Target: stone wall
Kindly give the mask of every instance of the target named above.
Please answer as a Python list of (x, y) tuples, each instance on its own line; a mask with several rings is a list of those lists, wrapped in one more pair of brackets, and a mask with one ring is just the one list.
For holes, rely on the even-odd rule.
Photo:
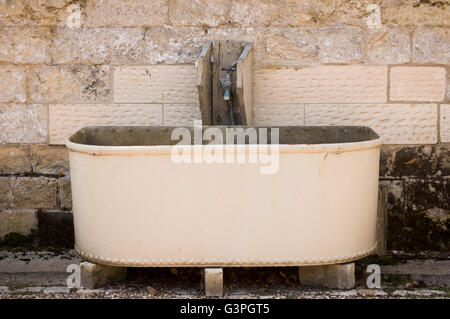
[(380, 171), (381, 184), (389, 189), (388, 248), (408, 251), (449, 249), (450, 175), (450, 1), (417, 0), (126, 0), (0, 0), (0, 144), (0, 237), (3, 243), (15, 244), (19, 240), (45, 245), (72, 245), (70, 175), (64, 141), (71, 133), (86, 125), (174, 125), (189, 124), (200, 117), (193, 64), (206, 40), (244, 40), (254, 43), (254, 120), (256, 124), (289, 125), (370, 125), (384, 138)]

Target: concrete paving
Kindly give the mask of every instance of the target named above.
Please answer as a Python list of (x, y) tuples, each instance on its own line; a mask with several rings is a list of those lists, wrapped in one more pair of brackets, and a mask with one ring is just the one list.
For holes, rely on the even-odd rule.
[[(128, 279), (97, 289), (68, 288), (66, 281), (70, 273), (66, 272), (67, 265), (78, 264), (83, 260), (73, 251), (57, 252), (10, 252), (0, 251), (0, 299), (7, 298), (170, 298), (206, 298), (204, 288), (200, 285), (202, 268), (128, 268)], [(374, 298), (450, 298), (450, 261), (444, 258), (420, 260), (409, 255), (381, 266), (382, 279), (381, 288), (369, 289), (365, 284), (365, 278), (361, 273), (367, 263), (377, 263), (372, 260), (358, 262), (354, 288), (312, 288), (300, 284), (297, 267), (275, 268), (223, 268), (223, 299), (272, 299), (323, 298), (329, 299)], [(427, 280), (418, 280), (423, 277)]]

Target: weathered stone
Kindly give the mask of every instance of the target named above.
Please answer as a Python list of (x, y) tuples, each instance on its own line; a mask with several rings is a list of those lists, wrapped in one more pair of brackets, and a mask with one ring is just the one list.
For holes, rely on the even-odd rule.
[(370, 26), (371, 16), (375, 14), (378, 14), (375, 8), (379, 6), (383, 0), (338, 0), (336, 8), (336, 24), (341, 25), (361, 25)]
[(374, 251), (375, 254), (380, 255), (386, 255), (388, 251), (387, 250), (387, 241), (388, 231), (387, 227), (388, 223), (388, 208), (387, 204), (388, 198), (388, 191), (387, 187), (383, 183), (383, 181), (380, 181), (378, 193), (377, 214), (376, 235), (377, 245)]
[(447, 216), (450, 212), (450, 183), (446, 178), (439, 180), (407, 180), (407, 209), (414, 211), (423, 211), (438, 208), (443, 210), (447, 210)]
[(206, 296), (213, 296), (218, 297), (223, 296), (223, 269), (221, 268), (206, 268), (205, 267), (203, 276), (204, 286)]
[(33, 172), (40, 174), (60, 175), (64, 175), (69, 173), (69, 168), (68, 153), (67, 149), (63, 146), (32, 145), (30, 146), (32, 163)]
[(405, 29), (401, 29), (397, 28), (393, 29), (387, 28), (373, 28), (368, 30), (363, 34), (364, 40), (365, 62), (376, 64), (378, 63), (383, 64), (395, 64), (408, 63), (411, 59), (410, 38), (409, 31)]
[(446, 84), (446, 80), (445, 69), (442, 67), (422, 67), (397, 66), (390, 69), (390, 97), (391, 101), (443, 101), (445, 96)]
[(59, 247), (73, 248), (74, 244), (73, 216), (71, 212), (63, 211), (38, 211), (38, 232), (39, 244), (40, 246)]
[(169, 3), (169, 15), (170, 23), (175, 26), (217, 26), (222, 25), (228, 22), (228, 16), (230, 9), (230, 2), (221, 0), (171, 0)]
[(0, 102), (17, 102), (24, 103), (26, 100), (26, 75), (24, 67), (20, 67), (9, 65), (0, 65)]
[(353, 63), (362, 61), (362, 30), (358, 27), (327, 27), (318, 29), (318, 49), (320, 62), (325, 63)]
[(59, 184), (59, 206), (63, 209), (67, 210), (71, 210), (72, 208), (72, 201), (71, 186), (71, 182), (70, 177), (63, 177), (58, 180)]
[(40, 177), (35, 178), (29, 177), (17, 177), (11, 179), (12, 206), (16, 208), (56, 208), (57, 188), (57, 180), (52, 178)]
[(175, 28), (171, 27), (158, 27), (149, 29), (145, 34), (144, 41), (144, 61), (149, 64), (153, 64), (164, 63), (168, 64), (179, 63), (193, 63), (199, 56), (206, 41), (205, 39), (206, 35), (205, 31), (200, 28), (192, 27)]
[(61, 102), (68, 103), (98, 102), (105, 102), (109, 100), (110, 84), (110, 71), (109, 66), (69, 66), (40, 66), (31, 68), (30, 73), (29, 87), (28, 87), (30, 99), (36, 101), (47, 103)]
[(95, 289), (111, 283), (124, 280), (126, 277), (127, 272), (127, 268), (125, 267), (110, 266), (91, 263), (89, 262), (80, 262), (81, 278), (81, 287), (89, 289)]
[(405, 233), (404, 225), (405, 209), (404, 211), (405, 201), (405, 192), (404, 181), (392, 180), (390, 181), (380, 181), (380, 185), (386, 189), (387, 193), (387, 208), (388, 212), (387, 229), (387, 246), (388, 250), (395, 249), (403, 246), (404, 237)]
[(411, 177), (424, 178), (436, 176), (450, 176), (450, 147), (445, 145), (431, 145), (411, 146), (403, 147), (383, 145), (381, 150), (380, 175), (383, 178), (402, 178)]
[(413, 35), (412, 44), (413, 62), (418, 63), (427, 63), (450, 64), (450, 28), (417, 28)]
[(447, 178), (440, 180), (407, 180), (406, 203), (406, 211), (402, 212), (398, 211), (394, 211), (390, 212), (389, 227), (389, 248), (394, 249), (410, 251), (428, 250), (443, 251), (447, 252), (450, 248), (450, 184)]
[(51, 58), (49, 52), (51, 45), (51, 33), (49, 27), (4, 27), (0, 29), (0, 62), (6, 62), (19, 64), (24, 63), (44, 63), (48, 64), (51, 63)]
[(280, 8), (281, 0), (234, 0), (231, 2), (230, 19), (230, 23), (241, 26), (248, 26), (252, 27), (263, 26), (268, 26), (276, 21), (280, 21), (281, 16), (280, 15), (281, 11)]
[(6, 235), (14, 233), (26, 236), (30, 235), (33, 231), (37, 230), (37, 220), (36, 211), (31, 209), (26, 210), (0, 210), (0, 240), (4, 238)]
[(355, 263), (347, 263), (345, 264), (339, 264), (319, 266), (305, 266), (299, 267), (299, 279), (301, 285), (312, 286), (318, 286), (331, 288), (346, 289), (350, 289), (354, 287), (355, 283)]
[(285, 26), (296, 26), (314, 24), (333, 24), (335, 16), (337, 0), (282, 0), (281, 2), (280, 15), (279, 20), (274, 22), (273, 24)]
[(30, 153), (28, 145), (0, 145), (0, 174), (12, 174), (31, 173), (31, 160)]
[(220, 28), (209, 28), (207, 31), (207, 40), (218, 41), (223, 41), (227, 40), (236, 41), (244, 41), (252, 43), (253, 57), (253, 64), (261, 63), (263, 59), (265, 54), (264, 39), (264, 32), (265, 28), (226, 28), (222, 27)]
[(132, 28), (94, 28), (77, 30), (65, 28), (58, 28), (53, 42), (52, 53), (54, 63), (59, 64), (94, 64), (119, 63), (128, 64), (142, 61), (143, 47), (142, 48), (144, 33), (142, 29)]
[(167, 24), (168, 18), (168, 0), (151, 0), (153, 1), (143, 0), (126, 1), (120, 0), (87, 0), (86, 9), (86, 22), (88, 26), (95, 27), (106, 27), (115, 26), (130, 27), (137, 26), (142, 27), (161, 26)]
[(440, 107), (440, 136), (441, 142), (450, 142), (450, 104), (441, 104)]
[(47, 142), (48, 130), (48, 113), (47, 106), (36, 104), (0, 104), (0, 143), (42, 143)]
[(420, 25), (443, 26), (450, 26), (450, 2), (446, 0), (384, 0), (382, 8), (382, 20), (384, 24), (405, 25)]
[[(415, 146), (391, 149), (387, 163), (387, 169), (384, 176), (389, 177), (424, 177), (432, 175), (436, 172), (436, 166), (437, 162), (435, 154), (431, 145), (427, 145), (423, 146)], [(385, 146), (382, 150), (389, 150)]]
[(14, 0), (12, 1), (0, 1), (0, 24), (7, 25), (25, 25), (29, 24), (36, 25), (65, 25), (69, 16), (72, 12), (69, 7), (71, 4), (76, 6), (77, 4), (81, 14), (82, 6), (71, 0)]
[(446, 70), (447, 76), (447, 90), (446, 99), (449, 103), (450, 101), (450, 66), (447, 66)]
[(10, 179), (7, 177), (1, 177), (0, 175), (0, 209), (10, 208), (11, 204), (10, 183)]
[(284, 64), (291, 62), (297, 62), (297, 64), (304, 64), (318, 62), (319, 52), (317, 30), (309, 28), (270, 28), (266, 35), (266, 43), (265, 45), (266, 53), (264, 57), (265, 61), (269, 63)]
[(450, 145), (448, 144), (441, 144), (436, 146), (437, 166), (436, 175), (439, 176), (445, 176), (450, 177)]

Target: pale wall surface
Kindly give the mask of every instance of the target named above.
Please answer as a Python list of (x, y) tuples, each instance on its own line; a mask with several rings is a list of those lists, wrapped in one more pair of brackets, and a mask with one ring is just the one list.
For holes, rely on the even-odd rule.
[[(448, 238), (450, 167), (449, 161), (450, 45), (450, 1), (388, 0), (90, 0), (70, 1), (0, 0), (0, 144), (0, 203), (0, 220), (13, 222), (14, 211), (24, 227), (4, 227), (0, 229), (20, 229), (19, 233), (28, 234), (36, 228), (35, 220), (43, 221), (55, 216), (47, 212), (71, 210), (67, 155), (64, 146), (48, 146), (63, 143), (68, 136), (85, 125), (188, 125), (200, 117), (195, 80), (196, 75), (194, 62), (206, 40), (245, 40), (254, 44), (254, 124), (293, 125), (370, 125), (383, 136), (385, 145), (379, 176), (389, 185), (391, 193), (390, 209), (392, 230), (404, 236), (390, 247), (410, 248), (419, 236), (426, 249), (443, 249), (439, 238)], [(416, 235), (421, 219), (438, 237)]]

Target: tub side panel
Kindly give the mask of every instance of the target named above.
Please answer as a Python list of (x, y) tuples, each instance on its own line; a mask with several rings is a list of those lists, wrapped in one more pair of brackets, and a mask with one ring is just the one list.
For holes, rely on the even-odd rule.
[(74, 218), (77, 249), (86, 257), (113, 264), (151, 266), (221, 265), (225, 266), (250, 265), (293, 265), (331, 263), (355, 258), (368, 253), (375, 247), (375, 238), (379, 151), (375, 148), (369, 150), (337, 153), (280, 153), (278, 172), (266, 175), (260, 173), (260, 164), (175, 164), (168, 155), (94, 156), (74, 152), (70, 153), (74, 208)]

